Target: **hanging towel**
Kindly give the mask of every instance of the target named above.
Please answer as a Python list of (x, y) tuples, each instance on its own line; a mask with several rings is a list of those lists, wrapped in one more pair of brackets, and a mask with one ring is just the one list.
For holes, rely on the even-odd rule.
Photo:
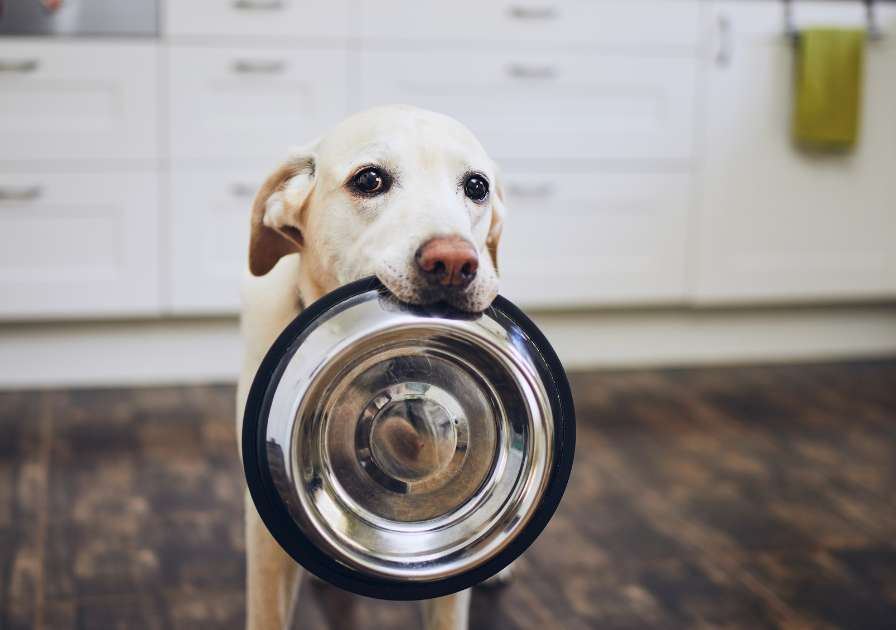
[(849, 150), (856, 144), (859, 129), (862, 94), (865, 31), (827, 28), (812, 28), (800, 32), (796, 52), (796, 80), (793, 119), (793, 133), (796, 143), (805, 148), (817, 150)]

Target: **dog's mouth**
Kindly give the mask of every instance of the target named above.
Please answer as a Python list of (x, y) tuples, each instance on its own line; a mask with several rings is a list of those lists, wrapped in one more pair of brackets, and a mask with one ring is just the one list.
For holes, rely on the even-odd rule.
[(393, 297), (398, 301), (415, 306), (424, 306), (428, 307), (452, 309), (468, 314), (480, 314), (489, 307), (498, 291), (485, 291), (475, 283), (463, 288), (444, 287), (412, 280), (401, 274), (391, 274), (387, 272), (377, 274), (378, 278)]

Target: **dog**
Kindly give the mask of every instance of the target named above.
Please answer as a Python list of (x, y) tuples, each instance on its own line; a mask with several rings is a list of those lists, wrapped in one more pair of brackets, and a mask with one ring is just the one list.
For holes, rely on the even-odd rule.
[[(506, 211), (496, 166), (469, 129), (447, 116), (407, 106), (388, 106), (354, 114), (319, 139), (293, 151), (265, 181), (253, 201), (247, 272), (241, 286), (244, 359), (238, 386), (237, 420), (239, 436), (248, 392), (258, 366), (278, 334), (307, 305), (347, 282), (374, 274), (399, 300), (416, 304), (444, 302), (467, 312), (480, 312), (489, 306), (498, 291), (497, 250)], [(287, 628), (301, 576), (298, 566), (271, 537), (246, 492), (247, 630), (280, 630)], [(464, 592), (422, 603), (425, 630), (463, 630), (467, 626), (470, 592)], [(325, 615), (347, 627), (353, 627), (350, 596), (332, 592)]]

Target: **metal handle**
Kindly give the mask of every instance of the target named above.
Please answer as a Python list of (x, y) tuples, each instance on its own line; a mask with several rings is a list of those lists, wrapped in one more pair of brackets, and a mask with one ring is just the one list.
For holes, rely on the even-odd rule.
[(786, 37), (794, 41), (798, 40), (799, 34), (798, 30), (796, 27), (794, 19), (793, 8), (791, 0), (783, 0), (785, 33)]
[(724, 67), (729, 66), (733, 57), (732, 30), (730, 18), (725, 13), (718, 16), (717, 26), (718, 30), (718, 46), (716, 51), (715, 60), (717, 66)]
[[(867, 38), (872, 41), (883, 39), (884, 35), (877, 20), (875, 9), (875, 0), (863, 0), (865, 11), (867, 26)], [(799, 40), (799, 30), (796, 25), (794, 19), (793, 0), (784, 0), (784, 12), (785, 32), (788, 38), (796, 42)]]
[(245, 198), (254, 196), (256, 189), (256, 187), (243, 182), (237, 182), (231, 185), (231, 192), (234, 197)]
[(240, 10), (250, 10), (267, 11), (282, 10), (285, 6), (285, 2), (282, 0), (234, 0), (232, 3), (232, 8)]
[(546, 182), (529, 186), (517, 183), (509, 183), (507, 186), (507, 192), (510, 196), (534, 199), (543, 199), (553, 196), (555, 190), (553, 184)]
[(241, 59), (233, 62), (232, 68), (234, 72), (242, 74), (277, 74), (283, 72), (286, 66), (284, 62), (280, 60), (253, 60)]
[(23, 59), (21, 60), (0, 60), (0, 72), (19, 73), (30, 73), (36, 71), (40, 65), (39, 59)]
[(556, 69), (552, 66), (548, 65), (533, 65), (517, 63), (512, 63), (507, 68), (507, 72), (512, 78), (525, 79), (551, 79), (556, 77), (557, 73)]
[(542, 6), (538, 7), (515, 5), (510, 5), (507, 10), (508, 15), (514, 19), (527, 20), (548, 20), (556, 18), (558, 14), (556, 6)]
[(43, 193), (43, 188), (39, 185), (34, 185), (23, 187), (0, 187), (0, 201), (32, 201), (41, 197)]
[(864, 0), (866, 13), (867, 29), (867, 35), (870, 40), (879, 40), (883, 38), (883, 32), (877, 20), (874, 0)]

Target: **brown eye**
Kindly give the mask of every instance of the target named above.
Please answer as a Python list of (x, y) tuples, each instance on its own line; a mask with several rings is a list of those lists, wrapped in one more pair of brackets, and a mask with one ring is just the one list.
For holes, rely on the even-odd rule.
[(484, 177), (477, 174), (472, 174), (467, 177), (464, 182), (464, 191), (467, 197), (476, 202), (481, 202), (488, 196), (489, 188), (488, 182)]
[(357, 192), (366, 195), (377, 195), (386, 192), (390, 186), (391, 180), (386, 172), (376, 167), (367, 167), (356, 174), (351, 181), (351, 188)]

